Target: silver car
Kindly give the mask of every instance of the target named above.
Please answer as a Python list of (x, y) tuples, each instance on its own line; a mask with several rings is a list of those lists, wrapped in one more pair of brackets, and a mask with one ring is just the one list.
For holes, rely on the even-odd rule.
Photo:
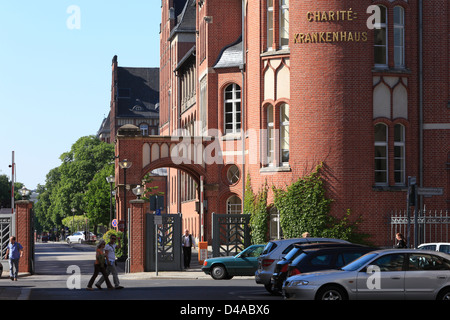
[(324, 238), (311, 238), (295, 238), (270, 241), (265, 247), (263, 252), (258, 259), (258, 267), (255, 273), (255, 282), (258, 284), (263, 284), (268, 292), (272, 292), (272, 286), (271, 279), (277, 263), (279, 261), (294, 247), (294, 244), (309, 243), (334, 242), (335, 243), (350, 243), (347, 241), (338, 239)]
[(378, 299), (388, 300), (401, 299), (417, 299), (424, 300), (429, 299), (450, 300), (450, 255), (441, 252), (409, 249), (391, 249), (387, 250), (379, 250), (368, 253), (339, 270), (332, 270), (298, 275), (288, 278), (283, 285), (283, 294), (286, 299), (329, 300), (336, 300), (357, 299), (361, 300)]

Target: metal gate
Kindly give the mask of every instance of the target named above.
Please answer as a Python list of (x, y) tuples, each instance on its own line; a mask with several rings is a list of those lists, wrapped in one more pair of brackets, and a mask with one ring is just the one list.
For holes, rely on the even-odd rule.
[(235, 255), (250, 245), (250, 231), (249, 227), (250, 215), (242, 214), (220, 214), (212, 213), (213, 222), (212, 247), (214, 257)]
[(0, 237), (1, 251), (1, 255), (0, 259), (1, 261), (4, 257), (6, 253), (6, 248), (9, 243), (10, 236), (11, 236), (13, 232), (13, 228), (14, 216), (11, 214), (0, 214)]
[[(399, 210), (390, 214), (391, 239), (394, 243), (396, 233), (401, 233), (408, 238), (410, 244), (414, 245), (414, 240), (417, 236), (417, 244), (432, 242), (449, 242), (450, 238), (450, 212), (447, 210), (418, 210), (418, 212), (415, 210), (411, 211), (409, 218), (406, 210)], [(413, 234), (416, 230), (417, 235)]]
[[(181, 214), (161, 214), (160, 217), (162, 223), (155, 224), (155, 215), (153, 214), (147, 213), (146, 222), (146, 256), (145, 271), (173, 271), (182, 270), (181, 233), (181, 222), (182, 224)], [(157, 255), (157, 264), (156, 261), (156, 257)]]

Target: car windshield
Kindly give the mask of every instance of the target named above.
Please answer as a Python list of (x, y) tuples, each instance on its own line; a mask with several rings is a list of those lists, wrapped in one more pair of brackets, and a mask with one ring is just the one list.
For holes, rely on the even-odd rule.
[(350, 263), (345, 266), (341, 268), (341, 270), (348, 271), (354, 271), (359, 269), (360, 268), (373, 258), (379, 254), (375, 253), (369, 253), (365, 255), (364, 255)]

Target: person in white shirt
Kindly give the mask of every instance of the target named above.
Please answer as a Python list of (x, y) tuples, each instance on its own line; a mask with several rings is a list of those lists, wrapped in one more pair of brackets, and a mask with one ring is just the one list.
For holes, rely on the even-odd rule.
[(188, 229), (186, 229), (184, 234), (182, 237), (183, 259), (184, 257), (184, 268), (190, 268), (190, 264), (191, 258), (192, 247), (195, 248), (195, 241), (193, 238)]
[[(120, 285), (118, 274), (116, 266), (116, 261), (115, 250), (121, 248), (120, 239), (120, 237), (117, 245), (115, 242), (117, 240), (115, 235), (114, 234), (110, 236), (110, 240), (109, 242), (105, 247), (105, 252), (107, 268), (107, 273), (108, 275), (112, 274), (113, 276), (113, 280), (115, 288), (116, 289), (120, 289), (124, 288)], [(103, 275), (95, 285), (97, 288), (101, 289), (101, 285), (105, 280)]]

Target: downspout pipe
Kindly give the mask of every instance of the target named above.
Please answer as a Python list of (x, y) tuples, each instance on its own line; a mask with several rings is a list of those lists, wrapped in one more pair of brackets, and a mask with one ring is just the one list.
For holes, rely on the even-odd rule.
[(244, 209), (246, 181), (245, 172), (245, 166), (246, 162), (245, 158), (246, 142), (245, 143), (246, 135), (245, 131), (246, 126), (245, 123), (246, 119), (245, 114), (246, 110), (245, 105), (245, 66), (246, 62), (245, 31), (245, 4), (246, 0), (242, 0), (242, 20), (241, 24), (242, 34), (242, 64), (240, 68), (242, 77), (241, 102), (241, 128), (242, 150), (242, 173), (241, 177), (242, 183), (242, 202), (241, 207), (242, 213)]

